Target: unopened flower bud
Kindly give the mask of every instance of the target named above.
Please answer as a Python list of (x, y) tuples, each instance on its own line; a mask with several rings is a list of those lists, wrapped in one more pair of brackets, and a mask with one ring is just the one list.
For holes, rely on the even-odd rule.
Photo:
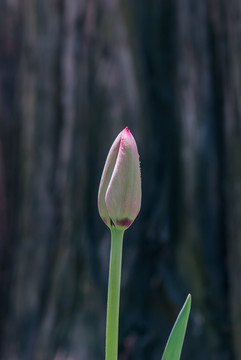
[(98, 205), (100, 216), (109, 228), (113, 228), (114, 227), (121, 230), (127, 229), (132, 223), (134, 221), (140, 210), (141, 202), (141, 180), (139, 158), (136, 142), (129, 129), (126, 127), (116, 138), (108, 154), (100, 182), (98, 197)]

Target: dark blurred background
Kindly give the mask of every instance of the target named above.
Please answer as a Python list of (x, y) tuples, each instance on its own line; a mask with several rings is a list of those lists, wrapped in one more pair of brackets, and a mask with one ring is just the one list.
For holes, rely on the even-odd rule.
[(182, 359), (209, 360), (241, 360), (241, 0), (0, 0), (0, 358), (4, 360), (104, 360), (105, 325), (110, 233), (97, 212), (97, 191), (107, 152), (116, 136), (126, 125), (130, 128), (138, 145), (141, 160), (143, 195), (142, 209), (137, 219), (125, 235), (121, 295), (119, 360), (159, 360), (173, 323), (188, 293), (192, 293), (193, 303)]

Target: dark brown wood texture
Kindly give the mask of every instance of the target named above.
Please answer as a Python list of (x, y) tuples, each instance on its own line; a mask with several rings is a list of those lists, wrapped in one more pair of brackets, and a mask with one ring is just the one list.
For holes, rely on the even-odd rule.
[(125, 235), (123, 261), (120, 320), (120, 360), (159, 360), (176, 316), (189, 292), (193, 294), (193, 304), (182, 359), (241, 360), (241, 73), (241, 4), (239, 0), (123, 0), (1, 0), (0, 8), (0, 358), (4, 360), (16, 359), (27, 360), (95, 360), (104, 359), (105, 323), (110, 234), (98, 215), (97, 206), (98, 185), (108, 149), (118, 132), (128, 125), (136, 139), (140, 153), (143, 187), (143, 199), (141, 213)]

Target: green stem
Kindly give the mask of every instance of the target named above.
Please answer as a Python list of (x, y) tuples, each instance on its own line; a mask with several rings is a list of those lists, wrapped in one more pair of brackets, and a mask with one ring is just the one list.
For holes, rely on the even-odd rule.
[(122, 252), (123, 237), (124, 231), (120, 231), (112, 228), (111, 233), (111, 251), (110, 256), (109, 279), (108, 291), (107, 312), (106, 337), (106, 360), (117, 360), (118, 352), (118, 338), (119, 312), (120, 290), (121, 274)]

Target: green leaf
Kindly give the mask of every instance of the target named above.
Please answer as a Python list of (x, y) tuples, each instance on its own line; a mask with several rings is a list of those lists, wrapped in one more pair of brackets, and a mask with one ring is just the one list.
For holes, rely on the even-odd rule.
[(191, 295), (189, 294), (182, 308), (174, 325), (166, 345), (162, 359), (163, 360), (179, 360), (180, 358), (183, 344), (186, 330), (190, 311), (191, 305)]

